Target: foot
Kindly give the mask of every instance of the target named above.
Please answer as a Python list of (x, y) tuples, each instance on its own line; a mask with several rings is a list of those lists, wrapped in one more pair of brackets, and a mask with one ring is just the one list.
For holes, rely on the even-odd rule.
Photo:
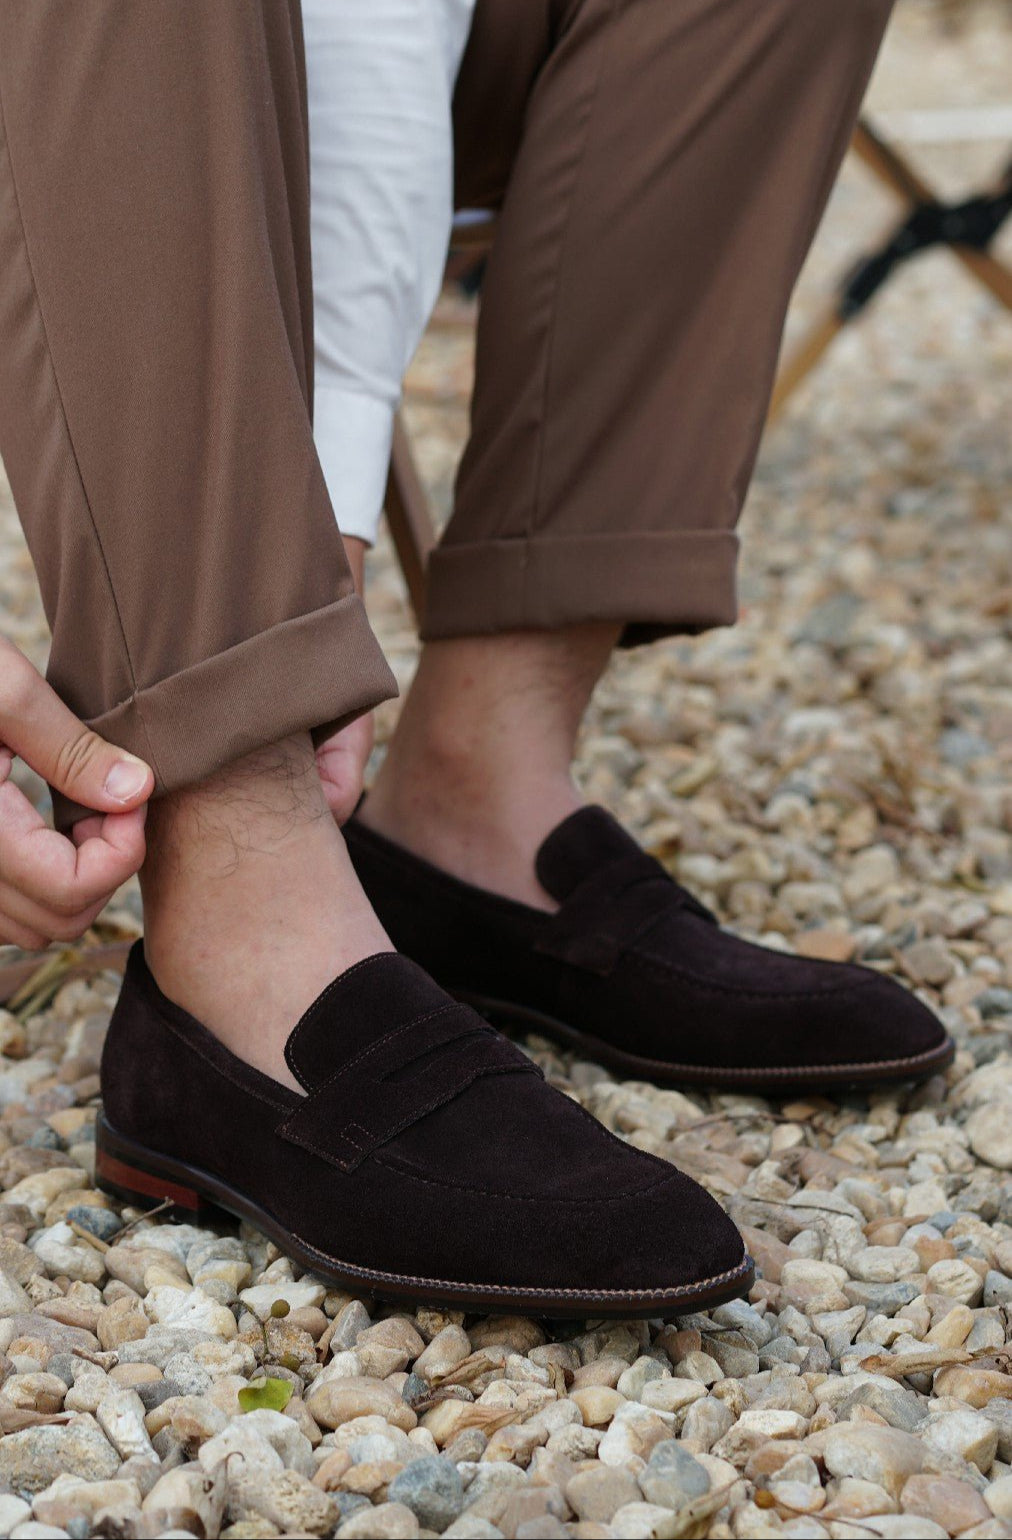
[(255, 1224), (299, 1263), (338, 1287), (390, 1299), (540, 1316), (664, 1316), (702, 1309), (747, 1291), (753, 1270), (735, 1227), (705, 1191), (670, 1165), (624, 1144), (545, 1080), (530, 1060), (468, 1008), (451, 1001), (417, 966), (391, 953), (365, 959), (329, 984), (286, 1037), (285, 1058), (297, 1092), (251, 1067), (159, 990), (136, 944), (107, 1036), (102, 1068), (104, 1111), (98, 1130), (97, 1177), (104, 1189), (143, 1207), (168, 1198), (191, 1215), (211, 1203)]
[(397, 948), (426, 968), (450, 993), (469, 1001), (499, 1026), (543, 1034), (628, 1078), (766, 1092), (923, 1078), (949, 1065), (955, 1047), (932, 1012), (895, 981), (862, 967), (801, 959), (754, 945), (723, 931), (710, 913), (682, 888), (602, 808), (584, 807), (561, 822), (540, 845), (535, 864), (537, 880), (559, 907), (554, 915), (468, 883), (419, 858), (356, 819), (347, 828), (349, 848), (363, 886)]

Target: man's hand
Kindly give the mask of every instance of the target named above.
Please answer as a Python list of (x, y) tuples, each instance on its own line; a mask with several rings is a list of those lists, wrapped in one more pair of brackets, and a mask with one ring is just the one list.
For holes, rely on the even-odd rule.
[[(321, 744), (316, 753), (317, 765), (326, 801), (337, 823), (341, 825), (351, 816), (362, 794), (365, 768), (374, 743), (374, 717), (370, 711)], [(367, 546), (362, 540), (348, 536), (343, 538), (345, 551), (354, 578), (357, 594), (362, 595), (364, 591), (364, 563)]]
[[(142, 865), (145, 853), (144, 829), (145, 805), (155, 785), (152, 771), (141, 760), (107, 743), (76, 718), (17, 648), (0, 638), (0, 941), (31, 949), (78, 937), (86, 930), (118, 887)], [(73, 801), (96, 810), (96, 815), (76, 823), (69, 838), (51, 829), (9, 777), (15, 754)]]

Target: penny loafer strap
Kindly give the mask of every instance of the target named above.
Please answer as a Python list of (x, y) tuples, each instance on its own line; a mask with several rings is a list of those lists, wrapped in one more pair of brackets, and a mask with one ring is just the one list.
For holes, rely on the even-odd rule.
[(440, 1106), (460, 1096), (478, 1077), (507, 1073), (542, 1073), (532, 1061), (467, 1007), (453, 1003), (406, 1024), (376, 1040), (305, 1097), (300, 1106), (277, 1130), (281, 1137), (308, 1150), (343, 1171), (352, 1172), (373, 1151)]
[(642, 851), (601, 865), (579, 884), (567, 898), (535, 944), (536, 951), (605, 977), (611, 973), (624, 953), (665, 914), (676, 908), (690, 911), (716, 924), (714, 915), (671, 878), (660, 863)]

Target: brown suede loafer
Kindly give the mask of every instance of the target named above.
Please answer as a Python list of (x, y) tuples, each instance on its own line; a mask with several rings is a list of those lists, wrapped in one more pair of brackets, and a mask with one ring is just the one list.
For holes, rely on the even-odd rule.
[(159, 990), (136, 944), (107, 1036), (102, 1065), (104, 1109), (97, 1133), (97, 1178), (105, 1190), (144, 1206), (168, 1199), (191, 1215), (209, 1203), (251, 1222), (303, 1266), (339, 1287), (396, 1300), (550, 1317), (665, 1316), (708, 1307), (748, 1291), (754, 1271), (738, 1233), (716, 1202), (686, 1175), (618, 1140), (569, 1097), (550, 1087), (534, 1064), (471, 1009), (453, 1001), (413, 963), (393, 953), (370, 957), (334, 980), (300, 1020), (287, 1042), (286, 1059), (305, 1096), (249, 1067)]
[(551, 915), (459, 881), (353, 820), (344, 829), (359, 878), (393, 942), (455, 996), (472, 1004), (497, 1026), (546, 1036), (625, 1077), (768, 1093), (928, 1077), (951, 1062), (955, 1047), (932, 1012), (899, 984), (865, 967), (802, 959), (743, 941), (720, 928), (714, 916), (677, 883), (601, 807), (587, 807), (569, 817), (547, 837), (537, 857), (537, 878), (561, 907)]

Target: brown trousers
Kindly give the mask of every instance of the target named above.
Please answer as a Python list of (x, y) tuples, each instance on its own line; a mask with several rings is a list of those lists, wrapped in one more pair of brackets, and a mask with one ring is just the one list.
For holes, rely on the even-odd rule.
[[(74, 710), (153, 765), (161, 792), (201, 778), (228, 760), (299, 729), (324, 733), (392, 694), (395, 687), (349, 576), (311, 437), (312, 335), (304, 65), (298, 0), (145, 0), (5, 0), (0, 7), (0, 448), (37, 569), (53, 637), (50, 679)], [(624, 624), (630, 640), (734, 619), (735, 525), (754, 461), (789, 295), (844, 151), (892, 0), (479, 0), (455, 101), (460, 204), (502, 209), (483, 294), (473, 418), (453, 519), (432, 561), (424, 635), (442, 637), (606, 618)]]

